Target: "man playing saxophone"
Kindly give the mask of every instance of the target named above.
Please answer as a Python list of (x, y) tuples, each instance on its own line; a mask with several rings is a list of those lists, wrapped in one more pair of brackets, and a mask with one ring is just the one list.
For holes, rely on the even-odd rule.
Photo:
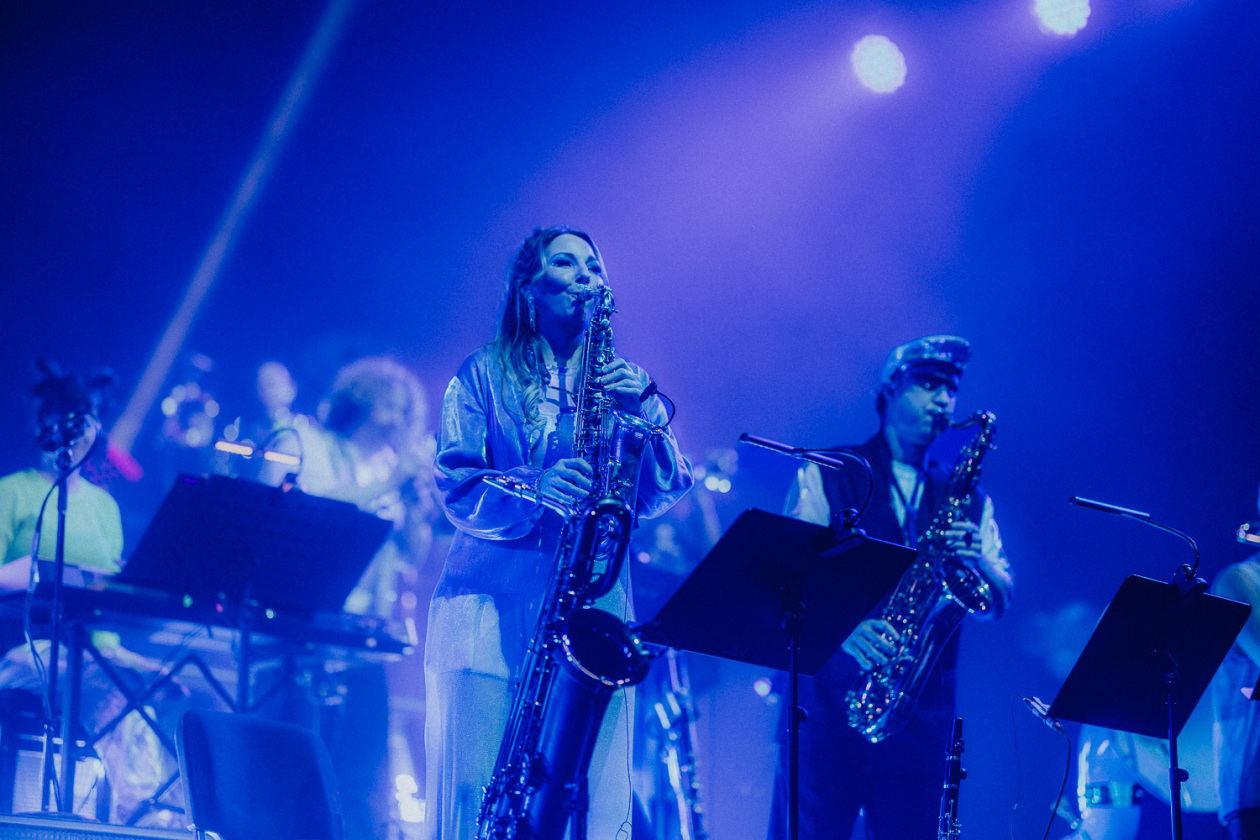
[[(800, 736), (800, 840), (849, 837), (860, 809), (865, 813), (867, 836), (879, 840), (936, 836), (941, 796), (941, 764), (954, 718), (956, 634), (939, 656), (905, 725), (874, 743), (850, 727), (846, 694), (860, 673), (886, 664), (898, 646), (898, 630), (876, 610), (852, 632), (814, 679), (801, 681), (800, 706), (808, 713)], [(842, 525), (846, 510), (862, 510), (869, 489), (870, 501), (857, 524), (873, 537), (912, 546), (935, 524), (937, 512), (947, 500), (950, 471), (929, 456), (929, 447), (951, 423), (961, 376), (971, 354), (969, 342), (954, 336), (928, 336), (895, 347), (885, 361), (876, 406), (882, 425), (870, 440), (851, 449), (870, 461), (873, 489), (862, 469), (822, 470), (812, 462), (800, 467), (784, 508), (788, 515), (818, 524)], [(976, 489), (970, 507), (971, 517), (952, 521), (942, 535), (949, 559), (975, 571), (989, 592), (988, 618), (1002, 614), (1012, 594), (1012, 579), (988, 497)], [(772, 840), (787, 836), (787, 747), (783, 747), (778, 770), (770, 830)]]
[[(552, 507), (581, 506), (597, 487), (594, 466), (576, 454), (575, 436), (588, 427), (575, 397), (594, 381), (620, 412), (655, 429), (640, 457), (636, 497), (622, 500), (640, 517), (663, 513), (692, 486), (691, 470), (668, 427), (666, 408), (643, 369), (619, 357), (591, 362), (584, 353), (598, 291), (608, 286), (602, 258), (589, 234), (568, 227), (536, 229), (519, 248), (511, 269), (498, 337), (469, 356), (447, 388), (443, 404), (436, 467), (437, 487), (445, 512), (457, 529), (430, 607), (426, 645), (426, 789), (428, 837), (438, 840), (463, 840), (477, 835), (483, 790), (491, 781), (515, 693), (547, 597), (566, 520)], [(589, 772), (589, 837), (612, 839), (630, 811), (628, 701), (617, 694), (605, 714)], [(623, 620), (630, 618), (623, 562), (620, 581), (595, 604)], [(494, 481), (528, 489), (516, 495)]]

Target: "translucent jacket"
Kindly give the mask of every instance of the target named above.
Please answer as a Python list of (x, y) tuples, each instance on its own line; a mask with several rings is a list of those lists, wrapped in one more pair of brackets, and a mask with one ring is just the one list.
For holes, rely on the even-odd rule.
[[(527, 421), (524, 394), (506, 374), (493, 344), (483, 346), (467, 358), (449, 385), (444, 397), (435, 474), (438, 492), (447, 517), (457, 527), (436, 595), (520, 593), (544, 584), (561, 526), (560, 517), (545, 507), (508, 494), (481, 481), (484, 475), (505, 474), (533, 484), (549, 464), (543, 463), (546, 444), (544, 426)], [(666, 429), (652, 439), (643, 453), (636, 503), (636, 515), (647, 518), (661, 515), (689, 489), (693, 481), (689, 464), (680, 452), (672, 432)], [(666, 409), (658, 396), (645, 401), (643, 411), (648, 420), (659, 426), (666, 421)]]

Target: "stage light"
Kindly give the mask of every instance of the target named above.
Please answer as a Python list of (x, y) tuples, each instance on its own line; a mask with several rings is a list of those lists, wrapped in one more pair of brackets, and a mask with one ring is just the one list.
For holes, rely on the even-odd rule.
[(1043, 32), (1054, 35), (1071, 36), (1085, 27), (1090, 13), (1089, 0), (1034, 0), (1033, 11)]
[(887, 37), (880, 35), (867, 35), (856, 43), (851, 54), (851, 61), (855, 74), (864, 86), (877, 93), (890, 93), (901, 87), (905, 82), (907, 70), (905, 59), (898, 47)]
[(253, 447), (224, 440), (220, 440), (215, 443), (216, 450), (236, 455), (240, 455), (248, 458), (252, 456), (254, 452)]
[(425, 821), (425, 802), (416, 796), (419, 792), (418, 785), (412, 776), (408, 774), (400, 774), (395, 777), (395, 799), (399, 807), (399, 818), (406, 823), (420, 823)]

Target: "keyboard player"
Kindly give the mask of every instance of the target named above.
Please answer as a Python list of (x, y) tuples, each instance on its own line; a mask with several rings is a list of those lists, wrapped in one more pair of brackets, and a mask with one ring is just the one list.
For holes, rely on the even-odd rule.
[[(57, 548), (57, 499), (58, 455), (68, 452), (71, 471), (66, 480), (66, 505), (64, 563), (107, 574), (118, 572), (123, 549), (123, 533), (119, 508), (110, 493), (86, 480), (79, 469), (102, 440), (100, 410), (106, 388), (113, 382), (113, 375), (104, 371), (84, 380), (43, 359), (36, 363), (44, 377), (30, 389), (35, 441), (40, 446), (37, 466), (0, 477), (0, 593), (25, 592), (31, 580), (32, 551), (40, 515), (38, 559), (53, 561)], [(93, 814), (123, 823), (157, 786), (167, 764), (158, 745), (134, 712), (97, 744), (112, 794), (108, 813)], [(18, 620), (0, 628), (0, 650), (8, 651), (0, 660), (0, 692), (8, 692), (10, 709), (21, 705), (36, 706), (46, 689)], [(82, 685), (85, 716), (100, 724), (115, 716), (125, 702), (97, 667), (86, 668)], [(147, 669), (147, 661), (123, 649), (116, 634), (97, 630), (91, 641), (124, 674)], [(33, 644), (46, 664), (52, 647), (45, 639)], [(0, 726), (10, 727), (12, 721), (0, 721)]]

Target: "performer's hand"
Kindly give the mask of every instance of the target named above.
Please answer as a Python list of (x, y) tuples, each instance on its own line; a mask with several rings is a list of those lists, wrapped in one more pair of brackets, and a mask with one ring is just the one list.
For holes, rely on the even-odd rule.
[(982, 562), (981, 546), (982, 540), (978, 526), (969, 521), (965, 520), (954, 524), (944, 534), (947, 553), (960, 563), (976, 570)]
[(560, 460), (541, 474), (538, 484), (539, 493), (567, 504), (573, 504), (586, 498), (593, 490), (593, 470), (582, 458), (566, 458)]
[(604, 366), (599, 381), (604, 390), (614, 396), (621, 411), (638, 414), (641, 404), (641, 396), (652, 380), (645, 372), (637, 372), (624, 359), (618, 358)]
[(896, 629), (886, 620), (870, 618), (863, 621), (842, 644), (841, 649), (856, 660), (864, 670), (887, 663), (894, 651), (900, 637)]
[(16, 592), (25, 590), (29, 584), (31, 561), (31, 555), (27, 554), (22, 557), (0, 566), (0, 593)]

